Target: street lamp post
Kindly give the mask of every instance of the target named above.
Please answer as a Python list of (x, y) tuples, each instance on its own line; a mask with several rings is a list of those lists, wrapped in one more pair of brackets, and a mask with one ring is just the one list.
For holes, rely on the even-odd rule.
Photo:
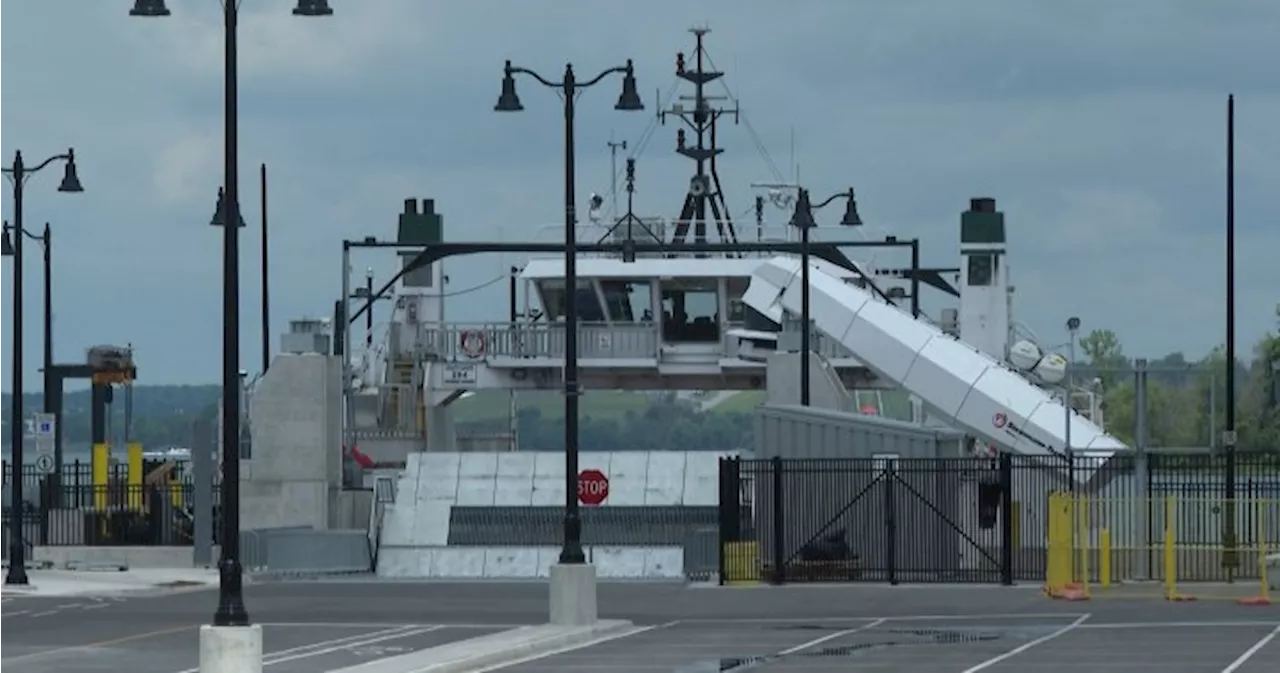
[(581, 541), (581, 523), (578, 498), (579, 454), (578, 438), (579, 416), (577, 313), (575, 159), (574, 135), (575, 98), (580, 91), (598, 83), (611, 74), (624, 74), (622, 91), (614, 109), (624, 111), (637, 111), (645, 109), (637, 91), (632, 60), (628, 59), (625, 66), (609, 68), (583, 83), (577, 80), (571, 63), (566, 65), (561, 82), (550, 81), (530, 69), (513, 66), (510, 60), (505, 63), (501, 94), (494, 109), (500, 112), (512, 112), (524, 110), (515, 89), (514, 74), (528, 75), (546, 87), (558, 90), (562, 94), (565, 131), (565, 293), (565, 343), (564, 384), (565, 404), (566, 484), (563, 546), (559, 560), (561, 564), (584, 564), (586, 560)]
[[(20, 151), (16, 152), (11, 167), (2, 169), (13, 188), (14, 210), (14, 222), (11, 229), (18, 233), (10, 238), (7, 252), (13, 257), (13, 294), (12, 377), (10, 417), (12, 478), (11, 483), (10, 536), (9, 567), (5, 580), (5, 584), (24, 585), (29, 583), (25, 568), (22, 521), (23, 517), (24, 412), (22, 403), (23, 379), (23, 240), (28, 234), (24, 227), (24, 188), (26, 180), (39, 171), (56, 162), (64, 162), (64, 176), (57, 190), (66, 193), (76, 193), (84, 191), (77, 174), (73, 148), (64, 153), (55, 155), (32, 167), (26, 166)], [(47, 364), (51, 355), (45, 352), (45, 376), (47, 385), (50, 369)], [(50, 335), (46, 332), (45, 339), (46, 349), (50, 343)], [(50, 327), (46, 314), (46, 330)], [(49, 305), (46, 293), (46, 310)]]
[[(1069, 335), (1068, 350), (1068, 360), (1066, 370), (1064, 393), (1064, 452), (1069, 464), (1069, 469), (1074, 473), (1074, 459), (1072, 445), (1072, 397), (1074, 386), (1074, 377), (1076, 362), (1076, 344), (1081, 322), (1079, 317), (1073, 316), (1066, 321), (1066, 327)], [(1074, 488), (1074, 474), (1071, 483)]]
[[(53, 365), (52, 324), (52, 274), (51, 227), (47, 222), (42, 233), (38, 235), (24, 229), (19, 233), (24, 237), (41, 242), (43, 256), (43, 369), (43, 412), (52, 413), (54, 409), (51, 384)], [(0, 244), (0, 256), (13, 257), (16, 251), (11, 238), (15, 229), (5, 221), (3, 229), (3, 238)], [(60, 479), (62, 468), (62, 449), (60, 441), (61, 424), (56, 423), (54, 443), (54, 468), (55, 480)]]
[[(238, 195), (238, 134), (237, 33), (240, 0), (222, 0), (224, 24), (224, 174), (220, 213), (224, 235), (223, 268), (223, 292), (222, 443), (221, 520), (219, 576), (219, 600), (213, 622), (214, 626), (248, 626), (249, 618), (243, 599), (243, 571), (239, 556), (240, 367), (239, 360), (239, 226), (226, 226), (231, 223), (242, 224)], [(129, 14), (136, 17), (166, 17), (171, 13), (163, 0), (136, 0)], [(327, 0), (299, 0), (292, 14), (300, 16), (327, 16), (333, 13)]]
[(852, 187), (846, 191), (837, 193), (817, 204), (812, 204), (808, 189), (799, 188), (794, 212), (790, 221), (790, 225), (799, 229), (801, 238), (801, 286), (801, 323), (800, 402), (801, 406), (809, 406), (811, 394), (810, 360), (811, 352), (811, 303), (809, 259), (810, 255), (810, 229), (817, 226), (812, 211), (823, 207), (838, 199), (846, 199), (846, 210), (840, 222), (841, 226), (861, 226), (863, 223), (857, 211), (857, 203), (854, 191)]

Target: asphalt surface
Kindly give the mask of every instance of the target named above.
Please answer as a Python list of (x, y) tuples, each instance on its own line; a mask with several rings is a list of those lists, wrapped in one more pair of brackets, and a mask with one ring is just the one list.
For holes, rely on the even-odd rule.
[[(1241, 607), (1227, 602), (1172, 603), (1152, 601), (1051, 602), (1031, 588), (909, 586), (820, 586), (720, 588), (648, 583), (605, 583), (598, 588), (602, 618), (628, 619), (649, 629), (640, 633), (509, 667), (507, 673), (566, 671), (625, 673), (699, 673), (717, 671), (932, 671), (947, 673), (1130, 670), (1150, 669), (1177, 673), (1273, 673), (1280, 670), (1280, 635), (1260, 646), (1232, 670), (1232, 663), (1280, 627), (1280, 607)], [(255, 622), (264, 625), (267, 670), (273, 673), (312, 673), (546, 620), (547, 586), (539, 583), (453, 583), (369, 581), (309, 581), (257, 583), (246, 586), (246, 603)], [(80, 673), (128, 670), (132, 673), (184, 673), (195, 669), (199, 626), (208, 623), (216, 604), (216, 591), (107, 598), (6, 597), (0, 609), (5, 673)]]

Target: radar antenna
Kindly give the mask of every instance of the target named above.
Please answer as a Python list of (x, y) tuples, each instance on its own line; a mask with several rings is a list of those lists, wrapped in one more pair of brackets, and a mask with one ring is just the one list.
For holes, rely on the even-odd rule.
[[(684, 52), (677, 53), (676, 72), (678, 77), (695, 85), (693, 96), (681, 95), (669, 108), (658, 111), (659, 119), (664, 125), (668, 116), (673, 116), (684, 122), (693, 132), (696, 138), (695, 145), (689, 146), (684, 127), (677, 131), (676, 152), (696, 162), (696, 171), (691, 180), (672, 238), (672, 244), (685, 244), (691, 226), (694, 232), (694, 242), (700, 244), (707, 243), (708, 213), (715, 225), (717, 233), (723, 242), (736, 243), (737, 238), (717, 170), (716, 157), (724, 151), (717, 145), (716, 130), (719, 118), (724, 115), (732, 116), (735, 124), (739, 121), (739, 110), (735, 100), (732, 108), (715, 106), (714, 101), (730, 100), (728, 96), (713, 96), (706, 93), (706, 85), (722, 77), (724, 73), (706, 69), (709, 59), (704, 48), (704, 38), (711, 30), (706, 27), (690, 28), (696, 40), (693, 70), (687, 70)], [(692, 109), (686, 109), (685, 102), (692, 102)]]

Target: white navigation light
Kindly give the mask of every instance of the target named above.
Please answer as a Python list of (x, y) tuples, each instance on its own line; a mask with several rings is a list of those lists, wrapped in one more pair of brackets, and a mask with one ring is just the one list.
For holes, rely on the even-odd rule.
[(1064, 379), (1068, 363), (1066, 358), (1059, 354), (1055, 353), (1051, 353), (1041, 359), (1039, 363), (1035, 366), (1034, 373), (1043, 381), (1048, 384), (1056, 384), (1060, 382)]
[(1037, 367), (1042, 358), (1042, 353), (1039, 347), (1035, 344), (1026, 340), (1022, 340), (1015, 343), (1011, 348), (1009, 354), (1009, 361), (1016, 368), (1020, 370), (1031, 370)]

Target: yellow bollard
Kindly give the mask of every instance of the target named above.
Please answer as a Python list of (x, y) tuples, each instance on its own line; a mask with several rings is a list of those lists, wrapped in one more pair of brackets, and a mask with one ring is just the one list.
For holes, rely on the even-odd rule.
[(1071, 569), (1073, 556), (1071, 526), (1071, 505), (1066, 495), (1062, 493), (1051, 493), (1049, 497), (1047, 572), (1045, 591), (1049, 596), (1056, 597), (1072, 582)]
[(1165, 520), (1163, 545), (1164, 561), (1164, 576), (1165, 596), (1167, 600), (1177, 600), (1177, 581), (1175, 523), (1176, 511), (1174, 498), (1168, 495), (1165, 499)]
[(1109, 529), (1103, 527), (1099, 534), (1099, 583), (1101, 587), (1106, 588), (1110, 587), (1112, 578), (1112, 548), (1111, 533)]
[(104, 443), (95, 443), (92, 447), (91, 462), (93, 501), (94, 509), (105, 510), (108, 506), (108, 493), (110, 450), (109, 444)]
[(1056, 593), (1060, 580), (1059, 576), (1058, 549), (1058, 507), (1059, 497), (1056, 493), (1050, 492), (1047, 498), (1047, 530), (1046, 567), (1045, 582), (1043, 588), (1046, 595), (1052, 596)]
[(727, 577), (724, 578), (726, 584), (759, 584), (761, 580), (760, 570), (758, 542), (754, 541), (724, 543), (723, 552), (725, 556), (725, 570)]
[(1088, 503), (1087, 496), (1077, 495), (1078, 528), (1077, 533), (1077, 542), (1079, 546), (1079, 570), (1080, 574), (1079, 581), (1084, 592), (1088, 595), (1091, 577), (1089, 558), (1091, 546), (1088, 511)]
[(127, 482), (127, 495), (126, 502), (131, 510), (141, 510), (143, 503), (143, 452), (142, 445), (137, 442), (129, 442), (127, 446), (128, 467)]

